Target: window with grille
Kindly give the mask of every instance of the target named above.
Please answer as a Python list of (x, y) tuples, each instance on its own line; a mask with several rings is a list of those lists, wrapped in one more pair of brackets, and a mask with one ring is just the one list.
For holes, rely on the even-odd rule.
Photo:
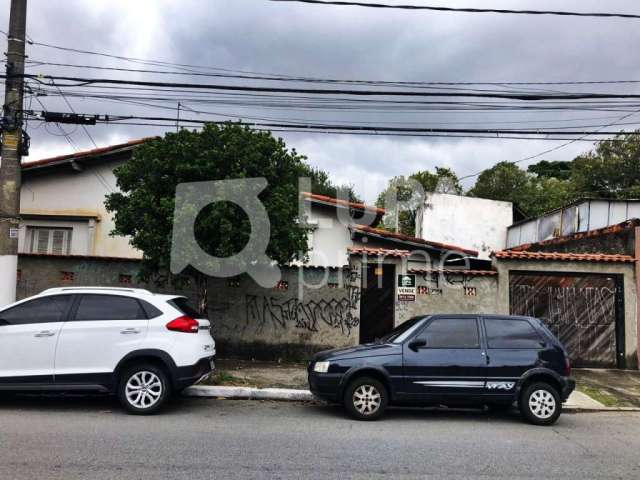
[(72, 229), (68, 228), (34, 227), (27, 227), (27, 241), (26, 246), (29, 253), (61, 255), (68, 255), (71, 249)]

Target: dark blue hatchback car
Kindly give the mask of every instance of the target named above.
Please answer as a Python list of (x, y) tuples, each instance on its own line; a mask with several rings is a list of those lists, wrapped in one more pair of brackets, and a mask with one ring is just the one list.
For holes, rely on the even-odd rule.
[(487, 405), (497, 408), (508, 408), (516, 401), (521, 414), (530, 422), (539, 425), (552, 425), (560, 415), (562, 406), (576, 385), (570, 377), (570, 363), (566, 350), (540, 320), (528, 317), (486, 315), (442, 315), (414, 317), (374, 343), (321, 352), (315, 356), (309, 366), (309, 384), (314, 395), (327, 401), (341, 403), (355, 419), (372, 420), (380, 418), (388, 405)]

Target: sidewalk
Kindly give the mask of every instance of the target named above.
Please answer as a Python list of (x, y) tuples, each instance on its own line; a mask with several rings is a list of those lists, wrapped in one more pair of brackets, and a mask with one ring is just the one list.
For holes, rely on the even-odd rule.
[[(202, 384), (191, 387), (185, 391), (186, 396), (194, 396), (267, 400), (304, 401), (313, 401), (314, 397), (308, 392), (306, 365), (269, 362), (256, 362), (237, 360), (218, 360), (215, 376)], [(577, 387), (562, 408), (566, 411), (621, 411), (640, 410), (640, 372), (632, 371), (581, 369), (574, 369), (574, 376), (577, 382)]]

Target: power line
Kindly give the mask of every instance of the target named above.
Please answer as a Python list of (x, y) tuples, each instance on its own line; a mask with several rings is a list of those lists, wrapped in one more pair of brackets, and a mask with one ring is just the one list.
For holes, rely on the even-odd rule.
[(279, 74), (260, 75), (255, 73), (245, 74), (190, 72), (165, 70), (124, 68), (82, 64), (62, 63), (46, 61), (30, 60), (28, 67), (48, 66), (98, 70), (166, 75), (199, 76), (203, 77), (266, 80), (271, 81), (352, 84), (420, 87), (427, 86), (532, 86), (536, 85), (553, 86), (600, 85), (633, 84), (639, 84), (640, 80), (629, 79), (615, 80), (554, 81), (522, 81), (518, 82), (508, 81), (501, 82), (497, 81), (410, 81), (388, 80), (342, 79), (285, 75)]
[(303, 3), (316, 5), (351, 6), (386, 9), (417, 10), (424, 10), (446, 12), (469, 13), (489, 13), (506, 14), (539, 15), (570, 16), (581, 17), (616, 18), (635, 19), (640, 19), (640, 14), (635, 14), (600, 12), (551, 11), (549, 10), (523, 10), (501, 9), (475, 8), (459, 8), (435, 6), (417, 5), (400, 5), (350, 1), (324, 0), (269, 0), (273, 2)]
[[(26, 74), (22, 77), (31, 79), (47, 86), (43, 80), (49, 80), (53, 86), (64, 87), (75, 87), (96, 84), (119, 85), (128, 85), (173, 88), (187, 88), (207, 90), (238, 91), (284, 93), (296, 93), (320, 95), (387, 96), (444, 97), (489, 98), (535, 101), (550, 100), (616, 99), (640, 99), (640, 94), (590, 93), (568, 93), (547, 95), (537, 94), (496, 93), (456, 92), (435, 92), (413, 91), (334, 89), (314, 89), (269, 87), (238, 85), (226, 85), (191, 83), (143, 81), (115, 79), (109, 78), (93, 78)], [(74, 84), (58, 84), (54, 81), (76, 82)], [(0, 75), (0, 78), (6, 78), (6, 75)]]
[[(575, 127), (559, 127), (555, 129), (496, 129), (444, 128), (428, 128), (358, 125), (350, 124), (324, 124), (320, 123), (312, 124), (307, 123), (245, 122), (232, 122), (242, 126), (264, 128), (297, 128), (305, 131), (324, 130), (356, 131), (381, 133), (385, 132), (400, 133), (448, 133), (471, 134), (514, 135), (530, 135), (534, 136), (551, 135), (583, 136), (594, 135), (618, 135), (621, 131), (605, 131), (601, 129), (609, 125), (598, 125), (592, 127), (600, 127), (597, 131), (579, 130), (563, 130), (567, 128), (577, 128)], [(133, 115), (115, 115), (101, 114), (96, 116), (96, 120), (102, 122), (116, 123), (121, 121), (136, 120), (146, 121), (171, 122), (175, 125), (176, 117), (143, 116)], [(217, 124), (225, 124), (231, 122), (206, 119), (181, 118), (180, 121), (185, 123), (202, 124), (210, 123)], [(640, 135), (640, 130), (627, 133), (631, 135)], [(38, 115), (38, 112), (25, 112), (32, 115)]]
[[(508, 163), (518, 164), (530, 160), (532, 160), (561, 149), (574, 143), (585, 139), (590, 135), (585, 135), (578, 138), (570, 140), (566, 143), (554, 147), (534, 155), (528, 156), (515, 161), (510, 162)], [(602, 128), (606, 128), (618, 124), (624, 120), (640, 112), (640, 110), (628, 114), (621, 117), (615, 121), (603, 126)], [(488, 169), (484, 169), (474, 174), (468, 175), (459, 178), (460, 181), (466, 179), (475, 177), (480, 175)]]

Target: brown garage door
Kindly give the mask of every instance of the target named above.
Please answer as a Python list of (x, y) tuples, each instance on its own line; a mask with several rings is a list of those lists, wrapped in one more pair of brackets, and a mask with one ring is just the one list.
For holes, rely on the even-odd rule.
[(616, 367), (624, 367), (624, 321), (622, 301), (622, 279), (616, 276), (567, 274), (540, 274), (529, 272), (510, 272), (510, 310), (512, 314), (532, 316), (541, 319), (566, 347), (575, 366)]

